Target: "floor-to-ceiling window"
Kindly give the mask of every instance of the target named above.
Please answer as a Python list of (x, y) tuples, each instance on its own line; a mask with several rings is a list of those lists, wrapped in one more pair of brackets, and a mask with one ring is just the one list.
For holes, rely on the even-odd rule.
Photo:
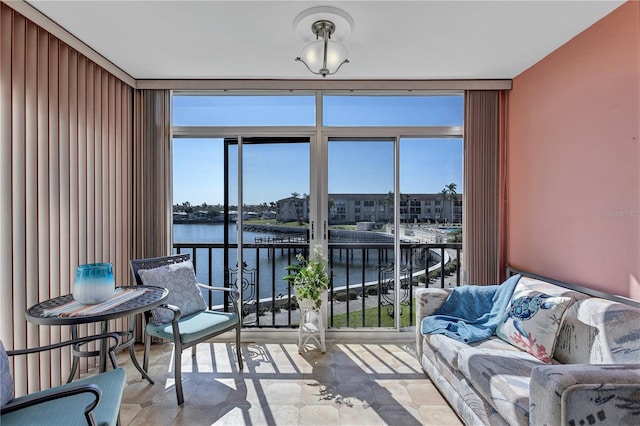
[[(173, 238), (175, 251), (192, 253), (200, 281), (242, 287), (245, 327), (296, 327), (299, 315), (284, 276), (296, 253), (308, 254), (312, 246), (320, 245), (327, 257), (332, 280), (327, 324), (333, 328), (399, 329), (414, 325), (412, 295), (417, 286), (458, 286), (461, 263), (463, 93), (351, 93), (318, 91), (309, 93), (272, 93), (175, 92), (173, 99)], [(225, 300), (209, 300), (210, 305), (226, 304)]]

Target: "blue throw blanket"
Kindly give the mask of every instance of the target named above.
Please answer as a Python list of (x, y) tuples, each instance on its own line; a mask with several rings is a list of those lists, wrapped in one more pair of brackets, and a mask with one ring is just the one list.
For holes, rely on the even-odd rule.
[(465, 286), (454, 288), (444, 303), (435, 315), (426, 317), (422, 320), (422, 333), (442, 334), (460, 341), (470, 343), (486, 339), (493, 335), (506, 310), (520, 275), (514, 275), (500, 285), (482, 286)]

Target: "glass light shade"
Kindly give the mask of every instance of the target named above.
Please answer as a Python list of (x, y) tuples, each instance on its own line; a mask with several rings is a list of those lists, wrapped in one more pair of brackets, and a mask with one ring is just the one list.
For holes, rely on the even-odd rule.
[[(307, 44), (301, 51), (300, 58), (313, 72), (318, 72), (323, 68), (324, 50), (324, 41), (320, 39)], [(329, 39), (327, 47), (327, 68), (330, 74), (335, 73), (340, 65), (347, 59), (347, 49), (343, 44)]]
[(115, 291), (115, 282), (111, 263), (95, 263), (80, 265), (76, 268), (76, 275), (73, 287), (73, 296), (76, 301), (85, 304), (95, 304), (103, 302), (113, 295)]

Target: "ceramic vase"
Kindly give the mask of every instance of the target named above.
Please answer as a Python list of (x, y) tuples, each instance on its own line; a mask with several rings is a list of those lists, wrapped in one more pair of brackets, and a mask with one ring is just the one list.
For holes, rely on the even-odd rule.
[(115, 289), (115, 285), (113, 271), (111, 263), (94, 263), (90, 264), (79, 265), (76, 269), (76, 275), (73, 287), (73, 296), (76, 301), (85, 304), (95, 304), (103, 302), (113, 295)]

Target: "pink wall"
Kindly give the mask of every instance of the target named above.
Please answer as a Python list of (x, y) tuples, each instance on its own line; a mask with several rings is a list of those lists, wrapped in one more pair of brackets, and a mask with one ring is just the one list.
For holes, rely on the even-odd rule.
[(640, 300), (640, 2), (634, 1), (624, 4), (514, 79), (508, 102), (507, 163), (508, 172), (507, 245), (507, 256), (509, 264), (531, 272)]

